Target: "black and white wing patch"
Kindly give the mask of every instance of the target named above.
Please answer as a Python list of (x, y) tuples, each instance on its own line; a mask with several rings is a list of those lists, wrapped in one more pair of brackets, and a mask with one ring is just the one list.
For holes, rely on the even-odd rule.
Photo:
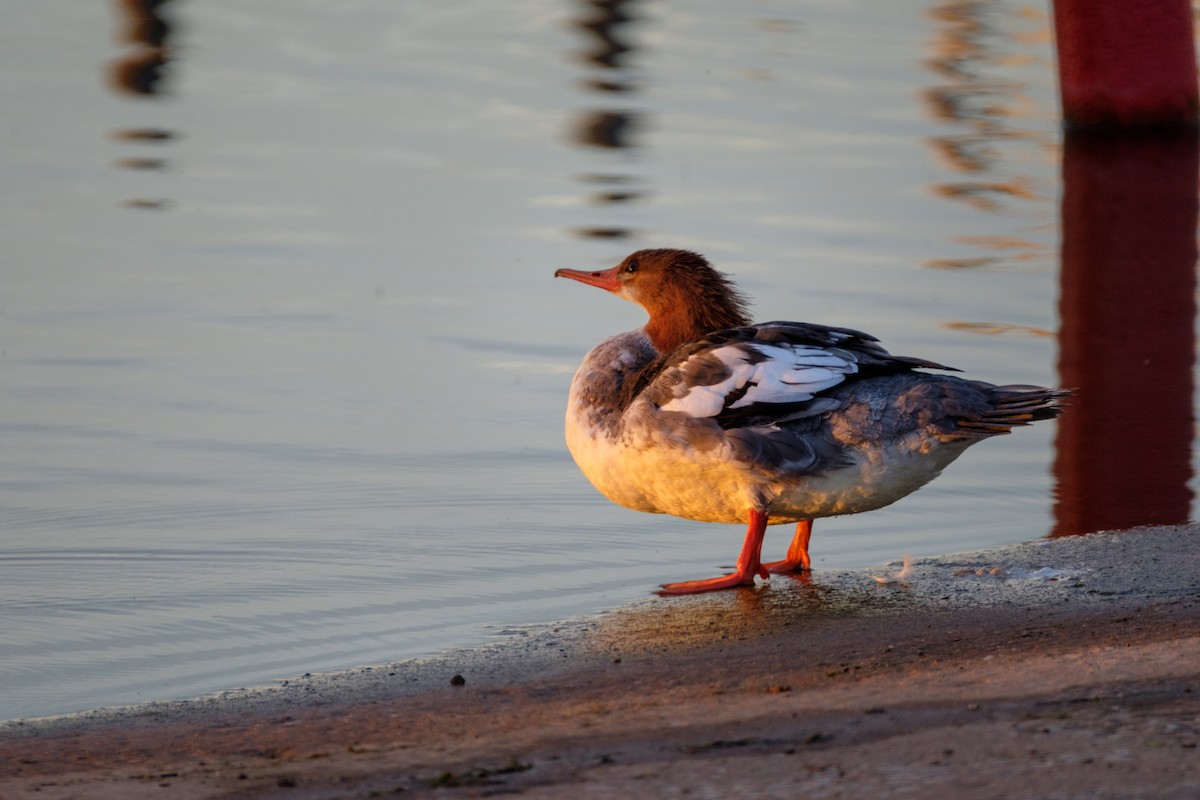
[(919, 359), (891, 356), (872, 337), (853, 330), (798, 323), (767, 323), (755, 326), (718, 332), (686, 345), (660, 360), (645, 389), (647, 399), (662, 411), (680, 413), (696, 418), (713, 418), (723, 429), (781, 423), (821, 414), (838, 406), (840, 401), (820, 393), (863, 375), (911, 371), (914, 367), (947, 368)]
[(669, 397), (656, 398), (659, 409), (699, 418), (716, 418), (722, 423), (769, 414), (774, 416), (821, 412), (828, 408), (828, 403), (813, 403), (818, 393), (842, 383), (847, 375), (857, 372), (857, 363), (847, 354), (812, 346), (798, 346), (737, 343), (718, 346), (695, 354), (662, 375), (656, 384), (669, 391)]

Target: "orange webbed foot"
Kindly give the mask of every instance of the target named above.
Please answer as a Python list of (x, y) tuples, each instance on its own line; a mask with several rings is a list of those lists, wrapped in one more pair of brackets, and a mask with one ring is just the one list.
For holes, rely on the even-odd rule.
[(733, 573), (720, 577), (701, 580), (664, 584), (657, 593), (662, 596), (692, 594), (742, 586), (754, 586), (755, 577), (769, 578), (769, 573), (760, 560), (761, 547), (768, 519), (766, 513), (755, 508), (748, 512), (749, 522), (748, 529)]
[(764, 564), (764, 568), (771, 574), (794, 574), (812, 570), (808, 559), (803, 560), (786, 558), (781, 560)]
[(765, 579), (769, 579), (769, 574), (766, 568), (761, 565), (755, 571), (739, 571), (723, 576), (706, 579), (663, 584), (657, 593), (661, 596), (669, 596), (699, 593), (737, 587), (754, 585), (756, 575)]
[(772, 574), (783, 574), (807, 571), (811, 571), (811, 563), (808, 548), (811, 535), (812, 520), (804, 520), (798, 523), (794, 536), (784, 559), (763, 565)]

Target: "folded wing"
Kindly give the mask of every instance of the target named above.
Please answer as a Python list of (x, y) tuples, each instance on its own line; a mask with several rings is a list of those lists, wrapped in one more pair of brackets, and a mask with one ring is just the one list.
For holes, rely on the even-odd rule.
[(836, 407), (839, 401), (821, 394), (840, 384), (870, 376), (911, 371), (916, 368), (951, 369), (933, 362), (888, 354), (872, 336), (854, 330), (802, 323), (773, 322), (716, 332), (684, 345), (649, 365), (637, 383), (646, 398), (662, 411), (712, 419), (724, 429), (786, 423), (817, 415)]

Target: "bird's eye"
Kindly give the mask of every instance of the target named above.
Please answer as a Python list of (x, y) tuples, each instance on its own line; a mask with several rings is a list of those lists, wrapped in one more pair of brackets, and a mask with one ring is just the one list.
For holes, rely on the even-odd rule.
[(624, 271), (626, 273), (633, 273), (637, 271), (638, 267), (638, 262), (635, 260), (631, 260), (627, 262)]

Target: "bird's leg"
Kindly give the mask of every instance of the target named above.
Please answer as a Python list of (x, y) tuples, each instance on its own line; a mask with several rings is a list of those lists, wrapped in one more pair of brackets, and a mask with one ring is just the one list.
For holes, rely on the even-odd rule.
[(671, 595), (697, 593), (745, 585), (753, 585), (756, 576), (768, 578), (768, 572), (761, 563), (760, 556), (768, 518), (766, 513), (753, 509), (749, 513), (749, 523), (743, 546), (738, 558), (734, 572), (728, 575), (710, 579), (664, 584), (658, 594)]
[(811, 564), (808, 549), (812, 526), (812, 520), (802, 520), (797, 525), (795, 533), (786, 555), (783, 560), (768, 563), (763, 565), (770, 573), (779, 574), (804, 571), (811, 571)]

